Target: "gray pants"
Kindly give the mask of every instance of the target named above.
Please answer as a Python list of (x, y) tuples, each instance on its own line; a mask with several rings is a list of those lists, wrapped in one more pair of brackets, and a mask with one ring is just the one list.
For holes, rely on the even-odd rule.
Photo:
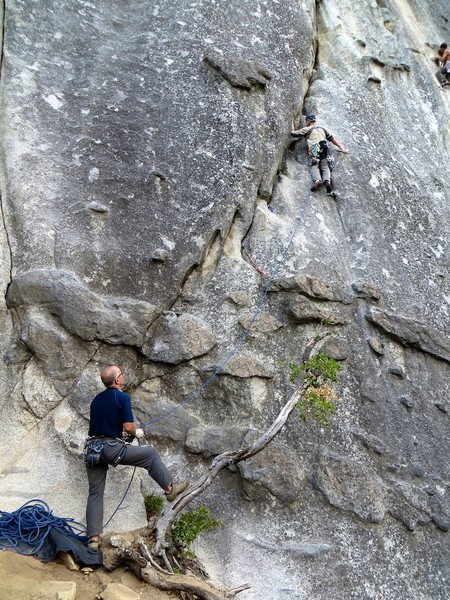
[(330, 182), (330, 177), (331, 177), (328, 160), (326, 158), (320, 160), (319, 164), (311, 165), (310, 168), (310, 173), (313, 180), (326, 181)]
[(439, 70), (435, 72), (436, 77), (441, 85), (443, 87), (446, 83), (450, 83), (448, 78), (450, 74), (450, 61), (447, 61), (443, 66), (439, 68)]
[(103, 528), (103, 499), (107, 473), (109, 466), (116, 458), (125, 445), (126, 451), (119, 464), (141, 467), (147, 470), (150, 475), (163, 490), (172, 483), (172, 477), (163, 462), (158, 452), (154, 449), (147, 446), (143, 447), (126, 444), (114, 438), (106, 438), (102, 456), (103, 461), (93, 469), (87, 468), (87, 474), (89, 485), (89, 494), (87, 503), (86, 514), (87, 536), (90, 537), (102, 534)]

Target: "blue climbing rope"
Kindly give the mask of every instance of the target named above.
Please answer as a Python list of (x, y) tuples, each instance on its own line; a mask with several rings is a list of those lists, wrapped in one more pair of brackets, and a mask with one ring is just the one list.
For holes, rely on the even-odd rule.
[(12, 549), (19, 554), (30, 556), (37, 554), (43, 547), (49, 533), (52, 528), (68, 536), (73, 537), (84, 543), (88, 540), (85, 535), (80, 534), (86, 530), (84, 526), (70, 518), (63, 518), (53, 515), (46, 503), (38, 499), (34, 499), (29, 501), (12, 513), (0, 511), (0, 549)]
[(268, 279), (260, 299), (253, 315), (247, 326), (239, 337), (232, 349), (219, 364), (215, 371), (197, 388), (176, 406), (162, 413), (158, 416), (143, 423), (138, 426), (144, 428), (165, 418), (181, 408), (184, 405), (199, 395), (223, 369), (228, 362), (237, 352), (247, 337), (252, 326), (261, 311), (263, 305), (273, 282), (278, 273), (285, 262), (292, 243), (299, 230), (311, 196), (311, 192), (309, 190), (297, 216), (287, 244), (271, 275)]
[(134, 477), (136, 471), (136, 467), (135, 466), (130, 480), (121, 500), (116, 508), (109, 518), (103, 526), (104, 529), (108, 525), (120, 508), (126, 497), (129, 490)]

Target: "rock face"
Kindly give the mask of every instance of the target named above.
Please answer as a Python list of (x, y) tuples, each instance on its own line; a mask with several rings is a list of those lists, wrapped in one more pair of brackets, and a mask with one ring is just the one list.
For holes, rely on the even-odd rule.
[[(200, 473), (215, 454), (244, 443), (268, 425), (291, 391), (285, 363), (299, 359), (311, 338), (328, 329), (319, 348), (342, 363), (338, 410), (330, 429), (306, 424), (294, 416), (270, 448), (234, 471), (223, 473), (202, 499), (224, 526), (203, 539), (196, 550), (212, 576), (225, 585), (252, 584), (242, 600), (448, 598), (450, 348), (449, 287), (449, 93), (437, 86), (433, 58), (441, 42), (450, 40), (447, 2), (419, 0), (275, 0), (112, 2), (6, 0), (0, 7), (3, 24), (0, 89), (1, 193), (0, 259), (1, 386), (0, 415), (2, 421), (0, 509), (8, 511), (37, 496), (50, 504), (53, 512), (83, 521), (87, 487), (81, 456), (91, 398), (102, 388), (98, 374), (104, 364), (120, 363), (134, 400), (136, 416), (175, 476)], [(338, 199), (311, 192), (304, 141), (291, 145), (290, 132), (310, 111), (351, 153), (335, 153), (334, 184)], [(129, 488), (128, 509), (115, 514), (108, 531), (127, 531), (146, 523), (141, 490), (158, 491), (145, 474)], [(121, 466), (110, 474), (104, 515), (113, 514), (132, 473)]]

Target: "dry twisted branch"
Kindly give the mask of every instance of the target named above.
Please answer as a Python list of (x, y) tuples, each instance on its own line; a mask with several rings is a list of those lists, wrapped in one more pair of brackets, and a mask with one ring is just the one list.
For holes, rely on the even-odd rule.
[(299, 396), (306, 391), (309, 383), (303, 382), (300, 388), (296, 389), (275, 420), (263, 434), (249, 446), (238, 450), (225, 452), (215, 457), (208, 471), (188, 488), (187, 492), (172, 505), (167, 506), (156, 524), (156, 541), (153, 553), (161, 557), (170, 543), (172, 524), (184, 507), (197, 497), (211, 484), (213, 480), (222, 469), (238, 463), (251, 457), (262, 451), (276, 436), (280, 432), (298, 401)]
[[(172, 525), (181, 511), (207, 488), (222, 469), (238, 463), (254, 456), (263, 450), (278, 434), (282, 430), (299, 399), (308, 389), (310, 383), (305, 379), (293, 393), (276, 418), (262, 435), (251, 444), (236, 451), (230, 451), (222, 453), (214, 458), (207, 472), (189, 487), (186, 493), (171, 505), (167, 505), (156, 524), (156, 541), (152, 550), (153, 555), (164, 559), (167, 565), (166, 549), (170, 546)], [(155, 566), (153, 561), (149, 561), (147, 566), (142, 571), (143, 579), (162, 589), (169, 589), (181, 591), (189, 591), (203, 600), (223, 600), (233, 598), (239, 593), (250, 586), (245, 585), (232, 589), (220, 591), (205, 582), (184, 576), (170, 574)], [(325, 332), (318, 335), (306, 345), (303, 357), (303, 362), (307, 361), (317, 343), (329, 333)]]

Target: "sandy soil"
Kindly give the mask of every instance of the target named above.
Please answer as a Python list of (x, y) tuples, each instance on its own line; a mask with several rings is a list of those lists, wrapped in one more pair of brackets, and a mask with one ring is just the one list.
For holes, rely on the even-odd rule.
[(121, 583), (140, 594), (141, 600), (177, 600), (181, 597), (177, 594), (161, 591), (137, 579), (132, 573), (121, 568), (109, 573), (103, 567), (86, 574), (81, 571), (72, 571), (62, 564), (55, 562), (43, 563), (32, 557), (25, 557), (9, 551), (0, 551), (0, 600), (46, 600), (56, 597), (56, 594), (50, 595), (49, 582), (56, 581), (71, 581), (76, 583), (76, 600), (95, 600), (107, 586), (110, 582)]

